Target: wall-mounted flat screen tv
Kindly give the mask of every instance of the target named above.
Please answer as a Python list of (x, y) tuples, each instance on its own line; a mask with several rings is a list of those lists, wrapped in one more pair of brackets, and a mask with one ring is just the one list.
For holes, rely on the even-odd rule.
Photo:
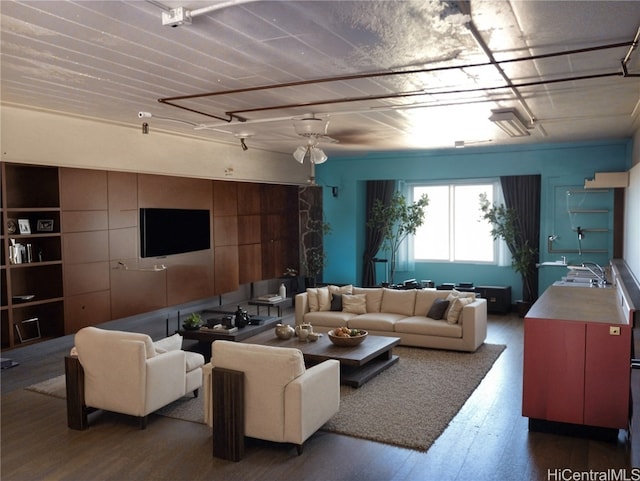
[(210, 237), (210, 211), (197, 209), (144, 208), (140, 208), (140, 250), (142, 258), (157, 257), (209, 249), (211, 244)]

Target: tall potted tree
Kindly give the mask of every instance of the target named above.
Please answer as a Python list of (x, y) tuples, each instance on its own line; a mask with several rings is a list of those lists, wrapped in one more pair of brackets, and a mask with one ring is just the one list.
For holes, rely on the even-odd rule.
[(424, 223), (425, 209), (428, 205), (428, 197), (425, 193), (420, 199), (412, 203), (408, 203), (404, 195), (400, 191), (395, 191), (388, 206), (377, 198), (370, 212), (370, 217), (368, 221), (368, 226), (379, 230), (383, 236), (382, 249), (390, 252), (390, 269), (389, 280), (393, 285), (397, 262), (398, 253), (401, 243), (410, 235), (415, 235), (417, 228)]
[(519, 228), (518, 213), (513, 209), (500, 205), (491, 204), (484, 193), (480, 195), (480, 207), (483, 219), (490, 223), (492, 227), (491, 234), (494, 239), (502, 239), (506, 244), (512, 256), (512, 267), (522, 278), (522, 300), (517, 301), (519, 315), (523, 317), (535, 300), (533, 281), (538, 251), (535, 247), (530, 246), (528, 240), (524, 238)]

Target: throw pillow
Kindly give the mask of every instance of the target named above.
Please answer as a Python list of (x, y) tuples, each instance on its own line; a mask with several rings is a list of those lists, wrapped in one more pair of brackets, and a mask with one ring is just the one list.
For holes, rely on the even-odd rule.
[(329, 286), (328, 286), (330, 293), (341, 294), (352, 294), (353, 289), (353, 285), (349, 285), (339, 286), (331, 285)]
[(330, 293), (328, 287), (317, 288), (318, 302), (318, 311), (329, 311), (331, 306), (331, 298)]
[(154, 348), (157, 353), (165, 353), (170, 351), (179, 350), (182, 348), (182, 343), (183, 339), (181, 335), (177, 333), (169, 337), (164, 338), (154, 342)]
[(319, 310), (319, 308), (317, 288), (307, 288), (306, 292), (307, 292), (308, 303), (310, 312), (314, 312)]
[(342, 294), (343, 311), (346, 312), (358, 314), (364, 314), (367, 312), (366, 307), (366, 294), (350, 295), (344, 294), (343, 296)]
[(440, 298), (436, 298), (433, 303), (427, 314), (427, 318), (428, 317), (435, 320), (441, 320), (443, 317), (445, 312), (449, 306), (450, 301)]
[(457, 324), (461, 313), (464, 306), (474, 301), (474, 299), (470, 297), (457, 297), (453, 302), (451, 306), (447, 315), (447, 322), (450, 324)]
[(331, 306), (330, 310), (333, 311), (342, 311), (343, 307), (342, 298), (342, 294), (331, 293)]
[(453, 305), (453, 301), (458, 298), (470, 298), (475, 300), (475, 293), (471, 292), (463, 292), (452, 289), (449, 293), (446, 299), (450, 301), (449, 307), (445, 313), (443, 317), (448, 318), (449, 311)]

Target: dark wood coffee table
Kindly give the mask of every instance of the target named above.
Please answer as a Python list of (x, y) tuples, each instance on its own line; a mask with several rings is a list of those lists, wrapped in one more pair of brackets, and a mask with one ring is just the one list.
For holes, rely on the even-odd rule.
[(274, 332), (275, 325), (282, 320), (280, 317), (272, 316), (252, 316), (252, 319), (259, 319), (261, 322), (257, 325), (248, 325), (243, 328), (231, 333), (224, 330), (191, 330), (181, 329), (177, 331), (185, 339), (195, 340), (199, 341), (200, 347), (197, 351), (203, 354), (208, 360), (211, 356), (211, 343), (216, 340), (241, 341), (256, 335), (264, 331)]
[(401, 338), (381, 336), (368, 336), (360, 345), (353, 347), (343, 347), (335, 346), (329, 339), (327, 334), (323, 334), (317, 341), (311, 342), (301, 341), (297, 336), (287, 340), (283, 340), (276, 337), (274, 330), (268, 330), (244, 340), (241, 342), (272, 346), (297, 348), (301, 351), (307, 364), (316, 364), (325, 360), (334, 359), (340, 361), (341, 375), (341, 383), (355, 387), (359, 387), (398, 361), (400, 357), (392, 354), (392, 348), (399, 344)]

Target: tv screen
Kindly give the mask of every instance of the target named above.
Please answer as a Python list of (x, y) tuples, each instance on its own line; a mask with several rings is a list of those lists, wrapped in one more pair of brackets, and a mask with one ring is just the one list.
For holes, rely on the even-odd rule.
[(210, 245), (210, 210), (186, 209), (152, 208), (140, 208), (140, 230), (141, 258), (157, 257), (209, 249)]

